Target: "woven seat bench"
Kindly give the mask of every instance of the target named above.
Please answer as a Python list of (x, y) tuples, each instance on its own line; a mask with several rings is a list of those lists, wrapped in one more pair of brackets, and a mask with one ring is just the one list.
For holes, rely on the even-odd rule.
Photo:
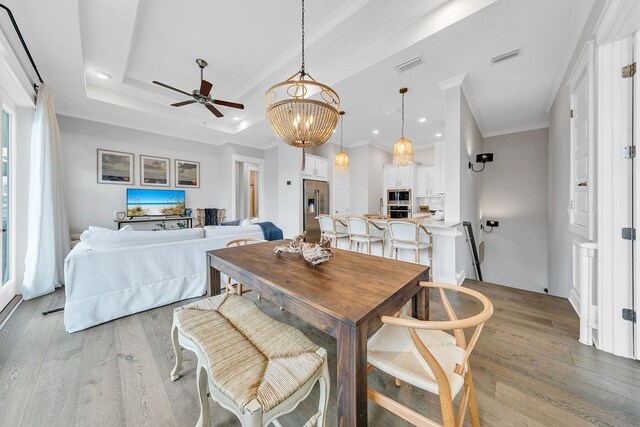
[(298, 330), (273, 319), (261, 311), (253, 301), (233, 293), (226, 293), (189, 304), (175, 309), (172, 330), (172, 340), (176, 355), (176, 365), (170, 376), (173, 381), (178, 380), (182, 363), (182, 347), (193, 351), (197, 358), (196, 378), (201, 410), (197, 426), (209, 425), (209, 409), (208, 394), (223, 407), (234, 413), (244, 427), (265, 426), (272, 423), (276, 426), (281, 425), (276, 418), (292, 411), (308, 396), (317, 381), (320, 385), (319, 409), (305, 425), (325, 426), (325, 421), (330, 387), (326, 351), (313, 343)]

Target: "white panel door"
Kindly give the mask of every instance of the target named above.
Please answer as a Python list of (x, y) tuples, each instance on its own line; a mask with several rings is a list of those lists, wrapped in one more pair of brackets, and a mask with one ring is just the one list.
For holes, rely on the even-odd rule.
[(589, 213), (590, 203), (588, 187), (590, 185), (589, 154), (590, 120), (589, 103), (589, 88), (588, 73), (585, 72), (583, 76), (579, 81), (572, 96), (573, 117), (571, 121), (572, 147), (572, 153), (573, 173), (571, 179), (572, 191), (571, 222), (574, 226), (583, 227), (588, 231), (589, 223)]
[(349, 174), (340, 174), (333, 172), (333, 204), (334, 214), (339, 215), (345, 215), (349, 213)]
[(14, 279), (14, 275), (11, 250), (13, 245), (11, 240), (13, 233), (12, 225), (13, 221), (11, 217), (12, 211), (13, 200), (15, 196), (11, 190), (13, 184), (11, 181), (14, 172), (10, 165), (13, 161), (13, 135), (14, 115), (7, 105), (3, 104), (3, 99), (0, 97), (0, 149), (2, 153), (1, 161), (2, 171), (0, 186), (0, 223), (1, 227), (0, 238), (0, 311), (13, 299), (17, 292), (17, 285)]

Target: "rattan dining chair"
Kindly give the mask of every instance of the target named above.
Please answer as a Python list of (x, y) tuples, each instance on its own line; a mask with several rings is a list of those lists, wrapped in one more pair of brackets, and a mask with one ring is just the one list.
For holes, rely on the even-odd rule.
[[(231, 247), (242, 246), (249, 244), (252, 244), (266, 242), (266, 240), (259, 239), (253, 238), (243, 238), (230, 241), (226, 244), (227, 248)], [(232, 278), (228, 276), (226, 282), (226, 288), (227, 292), (235, 292), (242, 297), (243, 293), (251, 292), (251, 289), (243, 289), (243, 285), (240, 283), (232, 284)], [(258, 296), (259, 300), (260, 298), (259, 294)]]
[[(442, 425), (374, 390), (368, 388), (368, 399), (417, 426), (428, 426), (459, 427), (463, 425), (468, 407), (472, 426), (479, 427), (480, 423), (469, 358), (477, 342), (484, 325), (493, 314), (493, 307), (489, 299), (477, 291), (459, 286), (435, 284), (430, 282), (421, 282), (421, 286), (438, 289), (449, 321), (423, 321), (399, 314), (393, 317), (387, 316), (382, 317), (383, 327), (367, 342), (369, 371), (374, 367), (396, 378), (396, 384), (406, 383), (439, 396), (442, 418)], [(468, 295), (478, 300), (484, 306), (480, 313), (468, 318), (458, 319), (445, 292), (452, 291)], [(463, 393), (456, 416), (454, 412), (453, 400), (464, 387)], [(475, 328), (467, 343), (464, 330)], [(452, 335), (444, 331), (454, 331)]]

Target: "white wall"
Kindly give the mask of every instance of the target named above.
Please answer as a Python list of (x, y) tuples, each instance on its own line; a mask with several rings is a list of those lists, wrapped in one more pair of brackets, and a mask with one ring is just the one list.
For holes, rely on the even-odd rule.
[(369, 206), (369, 170), (370, 166), (369, 159), (369, 146), (364, 145), (358, 147), (350, 148), (349, 154), (350, 160), (349, 205), (350, 213), (356, 215), (367, 213)]
[[(475, 161), (475, 155), (484, 152), (483, 145), (483, 138), (463, 91), (461, 89), (460, 94), (460, 140), (458, 164), (459, 199), (458, 203), (459, 209), (459, 222), (471, 221), (476, 244), (482, 240), (482, 232), (480, 228), (481, 211), (480, 202), (480, 194), (482, 179), (482, 173), (472, 172), (468, 167), (468, 161)], [(476, 278), (473, 260), (466, 238), (465, 231), (456, 241), (456, 270), (469, 278)], [(445, 215), (449, 207), (451, 198), (447, 192)]]
[(97, 184), (96, 160), (97, 162), (97, 148), (135, 153), (135, 187), (139, 187), (140, 179), (139, 154), (171, 158), (172, 163), (171, 174), (172, 185), (174, 176), (173, 159), (194, 160), (200, 162), (200, 189), (186, 189), (186, 206), (194, 209), (207, 207), (230, 208), (231, 154), (263, 158), (263, 150), (229, 144), (219, 146), (181, 139), (64, 116), (58, 116), (63, 149), (65, 196), (71, 233), (79, 233), (91, 225), (114, 227), (113, 216), (114, 211), (125, 210), (126, 185), (106, 184)]
[(376, 213), (380, 207), (380, 198), (384, 198), (384, 175), (383, 166), (386, 164), (392, 163), (393, 159), (392, 154), (376, 147), (369, 146), (369, 162), (368, 203), (368, 207), (367, 211), (361, 213)]
[[(279, 143), (277, 147), (278, 153), (278, 173), (277, 192), (279, 199), (279, 215), (276, 224), (282, 229), (285, 238), (291, 238), (299, 234), (303, 229), (302, 212), (302, 173), (301, 169), (302, 161), (302, 149), (292, 147), (284, 143)], [(290, 182), (289, 186), (286, 182)]]
[(435, 163), (435, 151), (434, 147), (427, 147), (425, 148), (414, 148), (414, 162), (419, 163), (425, 166), (433, 166)]
[(483, 220), (499, 220), (499, 227), (488, 233), (483, 233), (485, 245), (485, 257), (482, 266), (483, 277), (485, 281), (541, 293), (547, 287), (548, 273), (547, 249), (548, 245), (547, 230), (548, 170), (548, 128), (486, 138), (484, 142), (484, 151), (494, 153), (494, 162), (488, 164), (482, 175), (481, 203)]
[(570, 155), (569, 90), (567, 84), (568, 79), (586, 42), (593, 38), (594, 28), (606, 2), (605, 0), (596, 0), (586, 25), (578, 43), (549, 113), (548, 190), (548, 288), (550, 294), (568, 298), (572, 280), (572, 240), (584, 241), (580, 238), (569, 232), (568, 224), (569, 188), (569, 173)]
[(269, 220), (277, 224), (279, 217), (278, 183), (279, 181), (278, 170), (278, 147), (274, 146), (264, 151), (264, 155), (265, 163), (264, 168), (265, 190), (265, 195), (262, 196), (265, 203), (265, 211), (263, 216)]

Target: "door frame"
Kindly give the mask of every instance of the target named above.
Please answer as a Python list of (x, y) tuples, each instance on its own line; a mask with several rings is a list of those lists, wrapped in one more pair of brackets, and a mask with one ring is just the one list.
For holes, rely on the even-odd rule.
[(598, 348), (623, 357), (633, 358), (633, 324), (622, 319), (622, 309), (633, 306), (631, 298), (632, 269), (631, 242), (621, 239), (621, 231), (622, 227), (631, 227), (631, 204), (630, 200), (631, 188), (630, 175), (631, 161), (622, 157), (622, 148), (632, 144), (630, 133), (625, 130), (630, 128), (630, 80), (621, 78), (621, 68), (632, 60), (632, 40), (628, 37), (619, 40), (600, 45), (597, 52), (598, 62), (598, 114), (598, 127), (597, 192), (598, 196), (597, 227), (598, 254), (597, 259), (597, 304)]
[[(0, 274), (0, 311), (9, 304), (18, 293), (18, 282), (16, 276), (17, 269), (16, 242), (15, 236), (17, 212), (16, 193), (16, 175), (15, 160), (12, 162), (15, 167), (10, 167), (9, 202), (9, 229), (8, 233), (9, 245), (9, 257), (8, 261), (9, 269), (9, 279), (5, 284), (1, 284), (2, 274)], [(0, 111), (5, 110), (9, 112), (10, 116), (9, 154), (12, 159), (16, 151), (16, 127), (17, 123), (16, 114), (17, 113), (15, 105), (8, 100), (6, 95), (0, 88)], [(2, 124), (0, 119), (0, 136), (2, 132)], [(0, 247), (0, 258), (3, 253)]]
[(569, 228), (571, 232), (590, 241), (594, 240), (595, 234), (595, 205), (594, 201), (595, 161), (595, 103), (594, 99), (595, 95), (594, 56), (594, 41), (589, 41), (585, 45), (568, 81), (571, 112), (576, 110), (575, 93), (577, 84), (585, 77), (588, 90), (588, 155), (588, 173), (587, 186), (588, 208), (587, 228), (573, 223), (573, 213), (576, 202), (574, 198), (575, 172), (575, 162), (574, 158), (576, 139), (575, 125), (574, 120), (570, 120), (570, 175), (569, 198), (570, 202), (569, 211)]
[[(265, 179), (264, 175), (265, 163), (264, 159), (260, 158), (232, 154), (231, 157), (231, 166), (230, 170), (231, 180), (231, 197), (229, 211), (231, 220), (237, 219), (236, 204), (237, 187), (238, 185), (236, 178), (236, 168), (238, 163), (251, 163), (257, 165), (259, 186), (258, 187), (258, 210), (260, 215), (264, 215), (265, 209)], [(261, 221), (267, 218), (260, 218)]]

